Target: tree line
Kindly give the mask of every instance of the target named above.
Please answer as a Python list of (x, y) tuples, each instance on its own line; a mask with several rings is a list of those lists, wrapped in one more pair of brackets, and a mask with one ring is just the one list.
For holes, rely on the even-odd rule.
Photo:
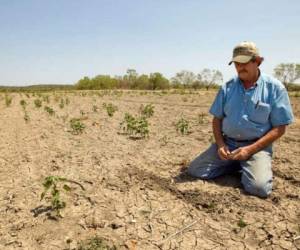
[[(63, 90), (75, 90), (73, 89), (84, 90), (111, 89), (131, 89), (154, 90), (171, 89), (169, 88), (182, 89), (208, 89), (213, 88), (217, 89), (223, 82), (223, 76), (221, 72), (217, 70), (205, 68), (197, 74), (190, 71), (183, 70), (175, 74), (175, 76), (170, 79), (168, 79), (158, 72), (152, 73), (148, 75), (144, 74), (139, 75), (135, 69), (128, 69), (125, 75), (123, 76), (98, 75), (92, 78), (87, 77), (87, 76), (81, 79), (73, 85), (42, 85), (44, 84), (21, 87), (0, 86), (0, 92), (13, 91), (17, 92), (22, 91), (40, 91)], [(296, 81), (300, 79), (300, 64), (292, 63), (281, 63), (274, 68), (274, 76), (282, 82), (289, 91), (300, 91), (300, 84), (295, 84)]]
[[(168, 79), (158, 72), (152, 73), (148, 75), (144, 74), (139, 75), (135, 69), (128, 69), (125, 75), (112, 77), (109, 75), (99, 75), (93, 78), (85, 77), (81, 79), (75, 84), (75, 88), (80, 90), (87, 89), (133, 89), (156, 90), (173, 88), (182, 89), (203, 89), (218, 88), (223, 82), (223, 76), (220, 71), (206, 68), (197, 74), (190, 71), (184, 70), (177, 72), (175, 76), (170, 79)], [(300, 64), (290, 63), (281, 63), (274, 68), (274, 76), (282, 82), (288, 90), (293, 90), (300, 91), (300, 85), (293, 83), (300, 78)]]
[(207, 88), (205, 89), (213, 88), (217, 88), (223, 80), (223, 76), (221, 72), (217, 70), (205, 69), (200, 72), (201, 73), (195, 74), (190, 71), (183, 70), (179, 72), (173, 77), (169, 80), (160, 73), (158, 72), (148, 74), (150, 75), (143, 74), (139, 75), (135, 69), (128, 69), (124, 76), (118, 76), (112, 77), (108, 75), (99, 75), (93, 78), (85, 77), (79, 80), (75, 85), (76, 89), (121, 89), (133, 89), (156, 90), (166, 89), (173, 88), (185, 88), (196, 89)]

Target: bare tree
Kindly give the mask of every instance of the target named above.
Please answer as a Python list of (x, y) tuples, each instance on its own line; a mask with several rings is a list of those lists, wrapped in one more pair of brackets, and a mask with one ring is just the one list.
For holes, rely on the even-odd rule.
[(291, 63), (287, 63), (287, 64), (282, 63), (278, 65), (277, 65), (275, 69), (274, 70), (274, 76), (280, 80), (285, 86), (288, 90), (288, 85), (296, 80), (300, 78), (300, 64)]
[(198, 79), (201, 79), (202, 84), (204, 84), (205, 85), (207, 90), (213, 85), (222, 83), (223, 79), (223, 76), (221, 72), (217, 70), (213, 70), (205, 68), (205, 69), (202, 70), (200, 74), (198, 74)]
[(193, 72), (184, 70), (183, 70), (175, 74), (177, 75), (171, 79), (171, 82), (175, 85), (181, 84), (182, 86), (187, 87), (192, 86), (192, 85), (196, 80), (196, 76)]

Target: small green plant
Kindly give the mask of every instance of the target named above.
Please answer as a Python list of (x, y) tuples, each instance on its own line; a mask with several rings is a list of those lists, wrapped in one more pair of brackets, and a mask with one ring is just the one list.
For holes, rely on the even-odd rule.
[(68, 105), (70, 104), (70, 101), (68, 97), (65, 99), (65, 104)]
[(81, 121), (80, 119), (76, 118), (72, 118), (70, 121), (71, 133), (77, 135), (82, 133), (85, 128), (85, 126)]
[(42, 105), (42, 101), (39, 99), (35, 99), (34, 102), (34, 104), (36, 108), (40, 108)]
[(43, 95), (42, 98), (44, 102), (49, 103), (50, 103), (50, 99), (49, 95)]
[(103, 103), (103, 107), (106, 109), (108, 116), (112, 117), (117, 110), (119, 110), (117, 109), (119, 108), (111, 103), (105, 104), (107, 103)]
[(24, 118), (25, 122), (29, 122), (30, 118), (27, 111), (25, 109)]
[(170, 138), (166, 135), (163, 136), (163, 137), (158, 140), (160, 141), (162, 146), (166, 146), (169, 142)]
[(237, 223), (237, 225), (241, 228), (243, 228), (247, 226), (247, 224), (241, 217)]
[(62, 110), (64, 107), (64, 99), (62, 97), (60, 100), (59, 106)]
[(80, 110), (80, 115), (83, 116), (85, 115), (85, 111), (84, 110)]
[(189, 123), (186, 119), (182, 118), (174, 125), (176, 126), (176, 130), (177, 132), (179, 131), (182, 135), (187, 134), (188, 134), (189, 130)]
[(6, 94), (5, 95), (5, 103), (8, 108), (11, 104), (12, 102), (12, 97)]
[(60, 98), (58, 95), (54, 95), (54, 100), (56, 103), (59, 102)]
[(141, 115), (147, 118), (151, 118), (149, 117), (153, 116), (154, 112), (154, 106), (152, 104), (148, 104), (144, 106), (142, 104), (140, 107), (140, 111)]
[(205, 113), (202, 113), (198, 114), (198, 124), (204, 124), (205, 123), (205, 119), (206, 115)]
[(216, 204), (213, 202), (208, 202), (210, 203), (206, 203), (201, 206), (209, 211), (213, 211), (216, 207)]
[(95, 113), (98, 112), (98, 108), (97, 105), (93, 105), (92, 109), (94, 113), (95, 111)]
[(125, 115), (124, 119), (120, 124), (120, 125), (124, 132), (131, 136), (144, 138), (149, 135), (149, 130), (148, 126), (149, 126), (147, 119), (144, 117), (135, 117), (128, 113), (125, 113)]
[(66, 115), (62, 115), (61, 117), (64, 123), (66, 122), (69, 116), (68, 114), (64, 114)]
[(187, 102), (188, 101), (187, 97), (183, 97), (182, 100), (183, 102)]
[[(67, 182), (67, 179), (62, 177), (56, 176), (49, 176), (45, 178), (43, 183), (42, 184), (44, 188), (44, 190), (41, 195), (41, 200), (40, 198), (41, 202), (49, 191), (50, 191), (50, 201), (52, 209), (56, 212), (56, 216), (58, 217), (62, 217), (60, 211), (66, 206), (66, 202), (62, 201), (61, 198), (61, 188), (59, 187), (59, 183), (62, 183)], [(62, 188), (66, 191), (69, 192), (71, 189), (68, 185), (64, 184)]]
[(103, 239), (97, 236), (90, 239), (83, 241), (81, 241), (79, 247), (75, 250), (117, 250), (116, 246), (107, 242)]
[(49, 115), (53, 116), (55, 113), (55, 112), (51, 107), (45, 106), (44, 109), (47, 113), (48, 112)]
[(20, 102), (20, 104), (25, 110), (26, 105), (27, 105), (26, 101), (22, 99)]

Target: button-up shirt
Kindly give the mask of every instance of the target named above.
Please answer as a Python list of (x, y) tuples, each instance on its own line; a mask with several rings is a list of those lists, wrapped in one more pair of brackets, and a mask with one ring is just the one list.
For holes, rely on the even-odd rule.
[(222, 132), (229, 137), (242, 140), (249, 140), (261, 137), (274, 127), (291, 124), (293, 120), (293, 115), (288, 94), (283, 84), (275, 78), (261, 73), (256, 83), (248, 89), (245, 89), (241, 80), (237, 77), (233, 78), (221, 87), (209, 111), (212, 115), (222, 120)]

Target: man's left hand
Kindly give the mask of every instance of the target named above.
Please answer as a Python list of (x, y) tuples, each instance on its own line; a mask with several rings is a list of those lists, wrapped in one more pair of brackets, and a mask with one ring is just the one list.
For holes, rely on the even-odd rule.
[(252, 154), (251, 153), (248, 147), (241, 147), (239, 148), (238, 148), (230, 153), (229, 158), (229, 159), (234, 160), (246, 160), (250, 158)]

